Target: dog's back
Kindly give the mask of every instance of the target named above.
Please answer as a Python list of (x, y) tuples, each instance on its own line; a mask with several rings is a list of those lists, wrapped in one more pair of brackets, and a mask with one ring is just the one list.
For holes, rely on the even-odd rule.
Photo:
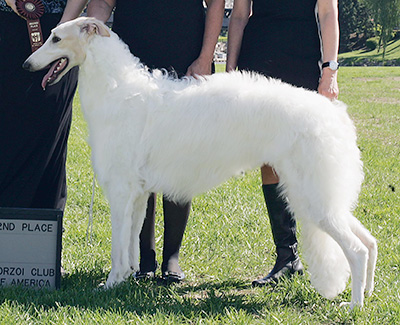
[[(339, 103), (335, 104), (315, 93), (257, 75), (237, 72), (206, 77), (204, 81), (195, 81), (178, 91), (166, 92), (164, 100), (160, 101), (158, 107), (148, 107), (150, 112), (143, 138), (146, 142), (143, 148), (148, 148), (146, 164), (149, 179), (155, 171), (158, 184), (150, 182), (149, 188), (158, 186), (176, 198), (183, 197), (188, 198), (217, 185), (232, 175), (267, 163), (277, 168), (287, 160), (300, 163), (299, 159), (305, 159), (309, 169), (315, 173), (316, 165), (325, 151), (330, 153), (337, 159), (332, 162), (336, 165), (355, 163), (349, 172), (352, 176), (356, 167), (358, 189), (362, 180), (361, 165), (358, 152), (354, 127), (346, 112), (345, 106)], [(179, 193), (168, 189), (178, 189), (184, 187)], [(175, 147), (180, 150), (170, 150), (173, 142)], [(357, 194), (352, 194), (352, 202), (356, 199)], [(354, 154), (346, 163), (349, 153)], [(324, 174), (325, 179), (332, 176)], [(202, 159), (196, 159), (200, 154)]]

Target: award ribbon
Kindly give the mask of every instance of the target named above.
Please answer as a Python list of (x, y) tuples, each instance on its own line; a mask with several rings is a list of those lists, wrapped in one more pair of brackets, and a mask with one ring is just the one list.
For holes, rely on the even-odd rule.
[(43, 15), (44, 11), (44, 6), (41, 0), (17, 0), (16, 5), (18, 13), (27, 21), (28, 32), (29, 34), (32, 52), (35, 52), (43, 43), (43, 37), (39, 18)]

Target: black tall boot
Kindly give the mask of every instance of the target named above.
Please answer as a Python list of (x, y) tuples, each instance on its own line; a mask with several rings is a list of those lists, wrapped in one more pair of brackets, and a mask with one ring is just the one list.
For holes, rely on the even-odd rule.
[(156, 199), (156, 193), (151, 193), (148, 201), (145, 220), (144, 221), (140, 235), (140, 271), (136, 272), (135, 278), (139, 279), (154, 278), (157, 267), (156, 255), (155, 248), (155, 221)]
[(179, 282), (185, 278), (185, 276), (180, 267), (178, 262), (179, 256), (179, 252), (191, 207), (191, 202), (181, 205), (182, 204), (177, 204), (163, 197), (164, 221), (164, 233), (163, 256), (163, 260), (161, 268), (162, 273), (162, 277), (165, 281), (172, 282)]
[(269, 284), (276, 284), (281, 276), (289, 276), (295, 273), (303, 274), (303, 267), (298, 255), (297, 250), (296, 223), (294, 219), (287, 209), (286, 200), (279, 195), (278, 184), (271, 184), (262, 186), (270, 220), (272, 233), (276, 247), (277, 257), (275, 265), (268, 275), (264, 278), (253, 281), (253, 286), (263, 286)]

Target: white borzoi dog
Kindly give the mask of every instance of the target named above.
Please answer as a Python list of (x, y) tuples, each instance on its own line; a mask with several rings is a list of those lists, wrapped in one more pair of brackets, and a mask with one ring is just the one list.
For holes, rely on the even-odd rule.
[(40, 70), (53, 63), (42, 85), (57, 83), (73, 66), (80, 66), (79, 79), (79, 93), (88, 127), (94, 169), (110, 203), (112, 224), (112, 268), (105, 285), (109, 287), (124, 281), (134, 270), (138, 270), (139, 237), (150, 192), (162, 192), (174, 200), (183, 202), (218, 185), (233, 175), (267, 164), (275, 168), (280, 178), (282, 194), (288, 197), (290, 208), (296, 218), (302, 222), (302, 239), (312, 283), (323, 296), (333, 298), (344, 290), (350, 273), (352, 277), (352, 298), (350, 306), (363, 305), (364, 292), (372, 294), (377, 251), (376, 241), (352, 214), (363, 181), (362, 164), (356, 142), (355, 128), (346, 111), (345, 105), (339, 102), (333, 103), (321, 95), (255, 74), (237, 72), (211, 75), (200, 79), (173, 80), (159, 71), (150, 72), (129, 51), (128, 47), (102, 23), (92, 18), (79, 18), (56, 27), (43, 46), (28, 58), (23, 67), (31, 71)]

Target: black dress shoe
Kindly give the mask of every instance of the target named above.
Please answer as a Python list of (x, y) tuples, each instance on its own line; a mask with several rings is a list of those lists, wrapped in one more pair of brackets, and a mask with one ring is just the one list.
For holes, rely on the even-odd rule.
[(138, 280), (151, 280), (155, 278), (155, 271), (146, 271), (148, 272), (141, 271), (137, 271), (134, 276), (135, 279)]
[(280, 279), (284, 278), (288, 278), (294, 274), (297, 273), (301, 275), (303, 274), (303, 266), (298, 256), (294, 261), (290, 261), (284, 264), (277, 262), (274, 267), (269, 274), (265, 278), (255, 280), (251, 283), (253, 287), (260, 287), (268, 285), (274, 286), (278, 283)]
[(155, 279), (155, 273), (157, 269), (159, 263), (155, 262), (154, 269), (149, 271), (140, 270), (135, 273), (134, 278), (137, 280), (151, 280)]
[(171, 283), (178, 283), (184, 280), (185, 278), (185, 274), (182, 272), (176, 272), (166, 271), (162, 273), (162, 279), (164, 282)]

